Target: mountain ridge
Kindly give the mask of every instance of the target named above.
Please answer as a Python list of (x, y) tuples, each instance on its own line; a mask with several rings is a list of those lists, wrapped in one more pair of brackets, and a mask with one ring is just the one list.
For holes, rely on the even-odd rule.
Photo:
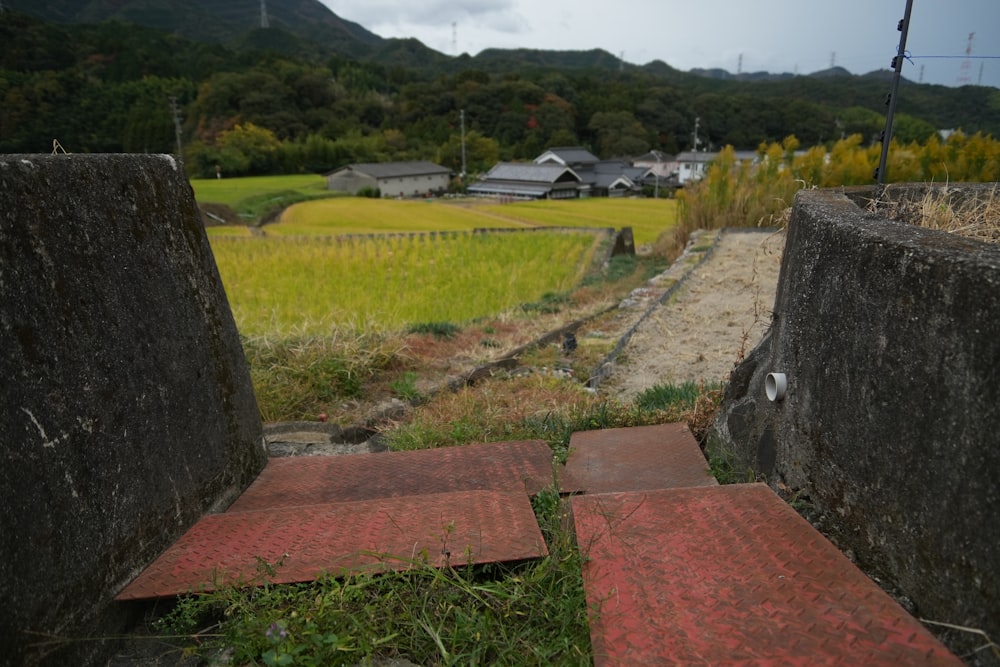
[[(415, 38), (383, 38), (358, 23), (342, 18), (318, 0), (270, 0), (267, 5), (268, 26), (306, 40), (323, 50), (389, 65), (399, 65), (405, 59), (426, 59), (439, 66), (472, 61), (478, 66), (535, 67), (615, 69), (635, 68), (669, 77), (687, 75), (716, 80), (753, 82), (782, 81), (797, 77), (868, 77), (881, 73), (854, 74), (840, 66), (802, 75), (785, 72), (775, 73), (764, 71), (735, 74), (721, 68), (693, 68), (687, 71), (679, 70), (660, 60), (639, 64), (624, 63), (614, 54), (599, 48), (580, 50), (513, 49), (487, 48), (474, 55), (449, 56), (428, 47)], [(260, 5), (252, 2), (227, 0), (5, 0), (4, 7), (55, 23), (97, 24), (108, 21), (118, 21), (168, 31), (187, 38), (247, 48), (249, 35), (261, 39)], [(263, 43), (280, 51), (294, 50), (284, 39), (264, 39)]]

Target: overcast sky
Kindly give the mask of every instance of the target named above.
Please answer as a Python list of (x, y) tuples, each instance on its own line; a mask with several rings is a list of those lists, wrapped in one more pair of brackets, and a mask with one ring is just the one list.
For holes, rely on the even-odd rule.
[[(659, 59), (678, 69), (720, 67), (736, 73), (742, 53), (742, 71), (797, 72), (803, 74), (827, 68), (832, 62), (857, 74), (888, 68), (900, 41), (896, 26), (905, 13), (906, 0), (632, 0), (623, 2), (590, 0), (321, 0), (340, 17), (358, 23), (382, 37), (415, 37), (434, 50), (451, 55), (465, 52), (474, 55), (486, 48), (531, 48), (551, 50), (587, 50), (599, 47), (638, 65)], [(953, 86), (961, 81), (976, 84), (988, 85), (1000, 88), (1000, 0), (914, 0), (907, 49), (914, 60), (904, 63), (903, 76), (922, 81)], [(965, 57), (970, 33), (974, 32), (972, 58)], [(921, 56), (951, 56), (947, 60)]]

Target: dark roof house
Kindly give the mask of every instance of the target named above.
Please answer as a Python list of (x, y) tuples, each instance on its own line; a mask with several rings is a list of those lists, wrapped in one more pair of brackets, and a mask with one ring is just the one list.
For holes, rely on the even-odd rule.
[(575, 198), (579, 196), (580, 177), (572, 169), (560, 164), (511, 163), (501, 162), (494, 166), (483, 179), (470, 185), (467, 189), (470, 194), (507, 197), (519, 199), (556, 199)]
[(585, 165), (591, 165), (600, 161), (598, 157), (594, 155), (584, 148), (579, 146), (575, 147), (560, 147), (550, 148), (533, 161), (537, 164), (542, 164), (550, 162), (555, 162), (570, 167), (577, 167)]

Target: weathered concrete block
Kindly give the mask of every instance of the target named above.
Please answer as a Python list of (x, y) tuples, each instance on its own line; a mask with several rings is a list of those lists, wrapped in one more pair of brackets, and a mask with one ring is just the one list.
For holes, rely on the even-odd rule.
[[(859, 206), (874, 195), (873, 189), (802, 191), (796, 197), (786, 243), (771, 331), (736, 372), (724, 399), (708, 448), (806, 493), (821, 511), (836, 519), (841, 545), (854, 551), (861, 564), (889, 576), (925, 618), (983, 629), (996, 639), (1000, 634), (1000, 452), (1000, 247), (888, 220)], [(786, 373), (789, 385), (783, 402), (770, 402), (765, 395), (765, 376), (771, 372)], [(921, 197), (926, 187), (893, 187), (889, 197)], [(967, 196), (994, 187), (965, 185), (959, 188)]]
[(229, 504), (262, 468), (266, 460), (260, 420), (240, 342), (191, 191), (181, 169), (169, 156), (105, 155), (0, 155), (0, 430), (0, 641), (8, 664), (88, 664), (110, 649), (95, 641), (28, 647), (48, 635), (75, 638), (121, 633), (134, 609), (112, 601), (114, 594), (206, 511)]

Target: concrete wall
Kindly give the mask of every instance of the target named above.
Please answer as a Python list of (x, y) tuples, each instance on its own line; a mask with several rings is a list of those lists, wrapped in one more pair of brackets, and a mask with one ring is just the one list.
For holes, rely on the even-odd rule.
[(367, 175), (356, 171), (349, 167), (347, 167), (327, 176), (327, 188), (334, 191), (345, 192), (352, 194), (356, 194), (362, 189), (366, 188), (377, 189), (379, 184), (376, 179)]
[[(918, 617), (982, 629), (1000, 639), (1000, 316), (1000, 247), (894, 222), (863, 210), (874, 190), (802, 191), (796, 197), (786, 242), (771, 331), (733, 375), (708, 446), (711, 454), (763, 473), (775, 486), (779, 482), (813, 504), (842, 548), (853, 550), (863, 568), (883, 574), (915, 603)], [(789, 382), (785, 399), (771, 403), (765, 396), (766, 374), (784, 372)], [(924, 187), (895, 187), (885, 197), (922, 197)], [(993, 186), (964, 186), (955, 196), (987, 195)]]
[(138, 608), (113, 601), (113, 596), (206, 511), (227, 506), (265, 464), (261, 424), (239, 339), (189, 185), (180, 166), (169, 156), (99, 155), (0, 155), (0, 420), (0, 642), (3, 664), (100, 665), (113, 646), (95, 640), (30, 646), (41, 639), (99, 637), (127, 630)]
[(448, 188), (450, 178), (448, 173), (440, 174), (384, 178), (378, 179), (378, 184), (383, 197), (405, 197), (422, 196), (428, 193), (444, 191)]

